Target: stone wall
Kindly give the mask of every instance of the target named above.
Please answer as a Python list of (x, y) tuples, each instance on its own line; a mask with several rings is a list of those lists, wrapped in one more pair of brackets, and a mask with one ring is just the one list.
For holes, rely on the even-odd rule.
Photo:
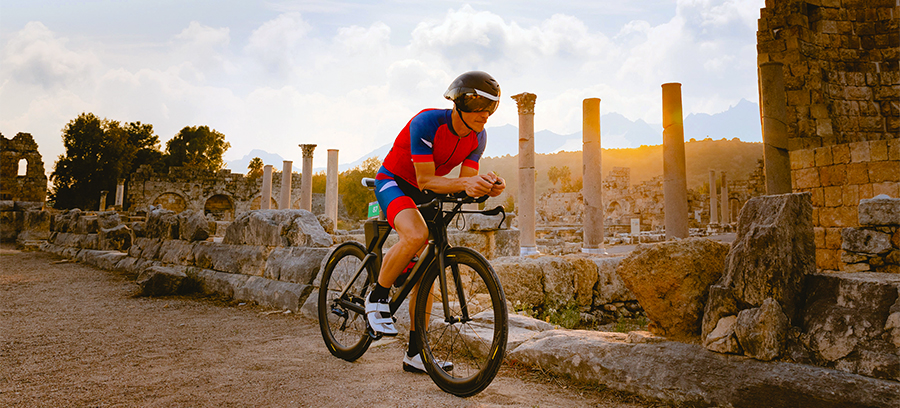
[(796, 0), (778, 1), (768, 0), (759, 20), (758, 41), (758, 63), (775, 61), (784, 63), (784, 79), (793, 191), (812, 193), (814, 210), (813, 222), (816, 229), (817, 267), (821, 270), (846, 270), (848, 265), (839, 257), (842, 245), (841, 231), (847, 227), (858, 227), (857, 208), (859, 201), (883, 194), (896, 198), (900, 196), (900, 45), (900, 14), (895, 0)]
[[(127, 202), (131, 211), (146, 211), (152, 205), (159, 206), (178, 213), (187, 210), (202, 212), (217, 221), (233, 221), (237, 214), (252, 210), (260, 209), (262, 185), (262, 177), (253, 178), (225, 169), (217, 172), (190, 170), (179, 167), (172, 167), (167, 174), (154, 173), (148, 166), (142, 166), (130, 179), (127, 186)], [(301, 174), (292, 173), (291, 186), (292, 209), (299, 209), (301, 183)], [(278, 209), (282, 172), (274, 172), (270, 205), (270, 209)], [(324, 194), (315, 194), (313, 198), (313, 213), (320, 214), (324, 212)], [(339, 199), (339, 216), (346, 218), (346, 212)]]
[[(7, 139), (0, 133), (0, 200), (7, 200), (27, 202), (42, 202), (46, 200), (48, 179), (45, 173), (44, 165), (36, 143), (29, 133), (19, 133), (12, 139)], [(19, 176), (19, 164), (22, 159), (27, 162), (25, 174)]]

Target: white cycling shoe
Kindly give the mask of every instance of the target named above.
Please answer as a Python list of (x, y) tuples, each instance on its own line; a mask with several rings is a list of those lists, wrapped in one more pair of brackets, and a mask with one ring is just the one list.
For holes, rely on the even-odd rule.
[[(403, 370), (408, 372), (419, 373), (426, 373), (426, 369), (422, 361), (421, 356), (421, 352), (412, 357), (407, 356), (409, 355), (404, 354), (403, 365)], [(453, 371), (453, 363), (437, 360), (439, 364), (445, 372)]]
[(366, 296), (365, 305), (366, 315), (369, 325), (374, 332), (386, 336), (396, 336), (398, 332), (394, 325), (394, 321), (390, 312), (390, 305), (386, 302), (370, 302)]

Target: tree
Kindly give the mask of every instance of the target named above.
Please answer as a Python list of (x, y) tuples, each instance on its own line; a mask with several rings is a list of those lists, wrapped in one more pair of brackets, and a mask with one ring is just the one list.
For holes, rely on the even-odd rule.
[(83, 113), (76, 118), (70, 121), (63, 130), (62, 138), (66, 153), (58, 158), (50, 177), (54, 185), (49, 197), (56, 208), (65, 209), (70, 208), (97, 209), (100, 198), (100, 192), (104, 190), (115, 193), (119, 178), (125, 178), (141, 164), (159, 165), (162, 154), (159, 150), (158, 137), (153, 134), (152, 125), (135, 122), (123, 126), (117, 121), (99, 118), (92, 113)]
[(372, 157), (365, 160), (361, 165), (340, 174), (339, 179), (339, 192), (349, 216), (353, 219), (363, 219), (367, 217), (368, 203), (375, 200), (374, 194), (361, 184), (361, 179), (364, 177), (374, 178), (381, 165), (381, 161), (376, 157)]
[(223, 153), (230, 147), (230, 143), (226, 142), (223, 134), (206, 126), (186, 126), (174, 137), (166, 143), (167, 165), (172, 166), (180, 166), (192, 169), (217, 171), (224, 167)]
[(253, 157), (248, 166), (248, 172), (247, 176), (250, 178), (260, 178), (263, 174), (263, 170), (264, 164), (262, 160), (258, 157)]

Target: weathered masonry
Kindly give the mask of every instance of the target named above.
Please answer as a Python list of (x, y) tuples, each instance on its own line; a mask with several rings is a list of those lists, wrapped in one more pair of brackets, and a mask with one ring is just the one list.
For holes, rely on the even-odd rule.
[(894, 198), (900, 197), (900, 63), (900, 12), (896, 0), (793, 0), (779, 1), (767, 0), (759, 21), (758, 36), (758, 63), (781, 62), (786, 96), (786, 116), (793, 191), (812, 193), (817, 267), (821, 270), (847, 270), (847, 264), (841, 260), (842, 229), (860, 226), (857, 209), (859, 201), (884, 194)]

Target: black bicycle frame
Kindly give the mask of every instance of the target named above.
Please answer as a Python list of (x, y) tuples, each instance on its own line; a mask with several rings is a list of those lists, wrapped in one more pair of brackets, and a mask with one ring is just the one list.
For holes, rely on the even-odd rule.
[[(442, 297), (441, 301), (444, 311), (444, 315), (448, 323), (457, 323), (451, 315), (447, 295), (447, 279), (444, 260), (446, 252), (450, 247), (446, 228), (454, 216), (460, 213), (470, 212), (474, 213), (483, 211), (468, 211), (460, 210), (462, 203), (456, 202), (453, 209), (448, 211), (440, 208), (436, 211), (434, 219), (425, 221), (432, 237), (419, 260), (413, 268), (411, 274), (390, 301), (390, 311), (394, 314), (428, 269), (436, 266), (440, 272), (439, 278)], [(371, 281), (377, 282), (383, 259), (382, 249), (385, 242), (392, 229), (387, 221), (381, 220), (368, 220), (364, 226), (367, 256), (363, 259), (359, 268), (338, 297), (336, 303), (359, 314), (365, 315), (364, 306), (350, 300), (345, 296), (351, 285), (368, 265)], [(460, 276), (458, 266), (454, 264), (452, 268), (452, 275), (460, 303), (462, 315), (460, 321), (465, 322), (470, 320), (468, 314)], [(419, 206), (442, 206), (440, 199), (436, 199), (431, 202)]]

